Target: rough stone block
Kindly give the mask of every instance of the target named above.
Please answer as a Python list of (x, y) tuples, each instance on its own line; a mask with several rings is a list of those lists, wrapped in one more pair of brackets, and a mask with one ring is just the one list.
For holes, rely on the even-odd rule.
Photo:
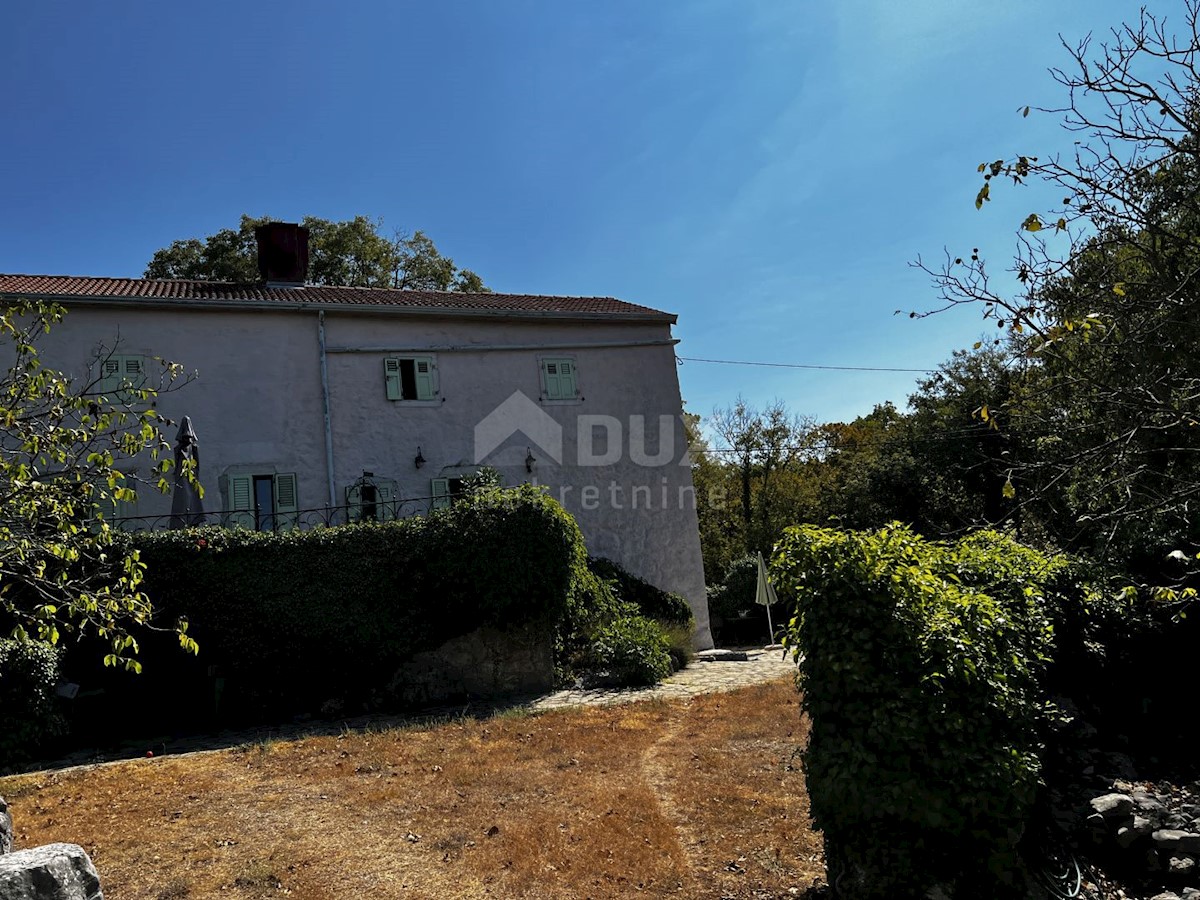
[(1200, 834), (1191, 833), (1176, 829), (1161, 829), (1154, 832), (1152, 836), (1155, 843), (1160, 849), (1176, 853), (1200, 853)]
[(13, 845), (13, 837), (12, 822), (7, 803), (3, 797), (0, 797), (0, 855), (11, 852)]
[(450, 640), (436, 649), (416, 654), (396, 672), (390, 685), (392, 691), (402, 703), (418, 706), (463, 699), (491, 699), (507, 695), (543, 693), (553, 686), (553, 650), (552, 637), (548, 628), (530, 625), (508, 630), (483, 628)]
[(1107, 819), (1119, 819), (1124, 818), (1132, 813), (1134, 805), (1133, 799), (1127, 795), (1119, 793), (1112, 793), (1095, 798), (1090, 801), (1090, 806), (1094, 813), (1098, 813)]
[(87, 853), (77, 844), (55, 843), (34, 848), (13, 852), (0, 857), (0, 896), (6, 900), (103, 900), (99, 876)]

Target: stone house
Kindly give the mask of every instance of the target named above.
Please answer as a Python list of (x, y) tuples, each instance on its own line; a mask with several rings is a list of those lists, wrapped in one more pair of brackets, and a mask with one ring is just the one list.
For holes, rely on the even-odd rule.
[[(51, 299), (69, 311), (44, 341), (43, 362), (109, 392), (128, 382), (153, 384), (167, 359), (191, 372), (187, 383), (160, 396), (158, 409), (173, 420), (190, 417), (199, 440), (206, 521), (262, 529), (300, 527), (419, 514), (448, 503), (464, 479), (490, 466), (506, 484), (541, 483), (577, 518), (591, 554), (609, 557), (652, 583), (687, 597), (696, 615), (698, 648), (712, 647), (693, 489), (671, 329), (676, 316), (616, 299), (330, 287), (306, 284), (307, 237), (302, 228), (275, 223), (260, 234), (261, 284), (0, 274), (0, 297)], [(136, 504), (111, 511), (123, 528), (167, 528), (172, 498), (143, 489)]]

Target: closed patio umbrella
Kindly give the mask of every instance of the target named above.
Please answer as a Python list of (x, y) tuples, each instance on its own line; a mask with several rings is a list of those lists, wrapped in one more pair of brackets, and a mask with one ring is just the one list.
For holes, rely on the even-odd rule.
[(769, 579), (765, 562), (760, 550), (758, 554), (758, 578), (756, 594), (756, 603), (766, 607), (770, 640), (774, 641), (774, 632), (770, 612), (770, 607), (779, 601), (775, 590)]
[[(199, 476), (199, 454), (197, 437), (189, 417), (185, 416), (181, 422), (175, 445), (175, 463), (170, 528), (175, 529), (203, 524), (206, 519), (197, 487)], [(193, 477), (197, 485), (190, 481), (184, 471), (184, 460), (194, 461)]]

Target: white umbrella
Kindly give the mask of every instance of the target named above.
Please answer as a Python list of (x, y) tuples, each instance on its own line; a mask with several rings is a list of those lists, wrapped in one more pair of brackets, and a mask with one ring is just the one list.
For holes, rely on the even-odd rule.
[[(172, 505), (170, 528), (174, 529), (203, 524), (205, 519), (202, 502), (196, 487), (199, 477), (199, 453), (197, 437), (189, 417), (185, 416), (182, 420), (176, 441)], [(191, 479), (184, 473), (184, 460), (190, 460), (194, 462)]]
[(770, 636), (769, 640), (774, 642), (774, 634), (770, 611), (771, 605), (778, 603), (778, 598), (774, 588), (770, 582), (765, 562), (760, 550), (758, 554), (758, 576), (756, 596), (756, 603), (766, 607)]

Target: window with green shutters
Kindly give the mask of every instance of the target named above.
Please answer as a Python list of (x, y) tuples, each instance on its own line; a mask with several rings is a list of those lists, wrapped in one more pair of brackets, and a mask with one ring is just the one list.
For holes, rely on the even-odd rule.
[(547, 358), (540, 359), (543, 388), (543, 399), (554, 400), (575, 399), (578, 395), (576, 379), (576, 368), (574, 360), (570, 358)]
[(139, 355), (119, 355), (113, 354), (99, 360), (99, 379), (95, 390), (102, 393), (110, 393), (118, 391), (123, 387), (138, 387), (142, 384), (145, 374), (144, 358)]
[(297, 476), (293, 473), (274, 473), (261, 475), (249, 474), (230, 475), (226, 477), (226, 523), (231, 526), (266, 531), (287, 531), (296, 527), (299, 508), (297, 496)]
[(411, 357), (389, 357), (384, 359), (385, 381), (386, 398), (394, 401), (435, 400), (438, 393), (436, 373), (437, 369), (433, 356), (413, 356)]

